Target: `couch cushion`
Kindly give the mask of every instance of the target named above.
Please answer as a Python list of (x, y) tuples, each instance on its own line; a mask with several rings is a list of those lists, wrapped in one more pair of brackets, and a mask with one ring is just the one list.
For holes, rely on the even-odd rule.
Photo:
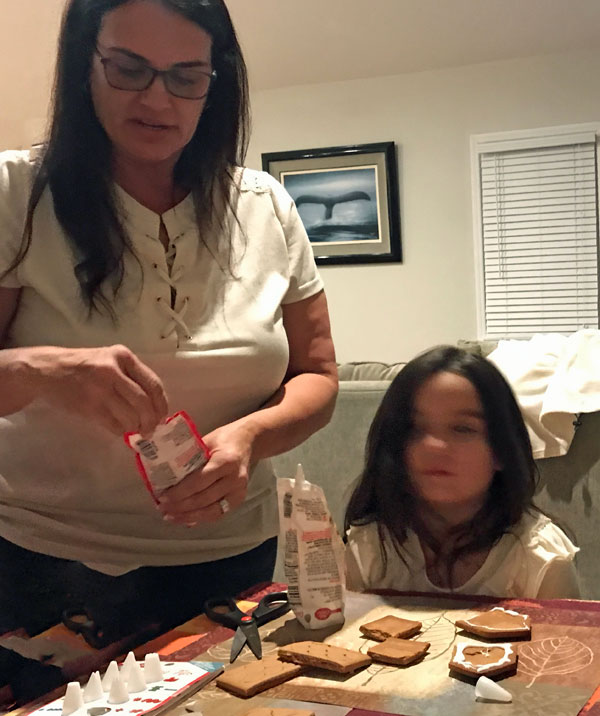
[[(355, 381), (359, 380), (378, 381), (391, 381), (397, 374), (405, 364), (405, 362), (401, 362), (389, 364), (388, 363), (373, 361), (364, 361), (360, 362), (351, 362), (338, 364), (339, 381)], [(497, 347), (497, 341), (493, 340), (460, 340), (456, 343), (458, 347), (471, 353), (486, 357)]]
[(405, 364), (401, 363), (389, 364), (381, 362), (352, 362), (338, 365), (339, 381), (355, 381), (359, 380), (374, 381), (391, 381)]
[(457, 347), (474, 354), (486, 357), (497, 347), (499, 341), (493, 340), (464, 340), (462, 339), (457, 341)]

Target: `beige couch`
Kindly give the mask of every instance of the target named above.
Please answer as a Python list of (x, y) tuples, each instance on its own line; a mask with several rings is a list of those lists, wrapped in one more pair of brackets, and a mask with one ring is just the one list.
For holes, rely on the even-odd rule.
[[(344, 509), (353, 482), (361, 470), (367, 432), (376, 410), (389, 384), (401, 366), (378, 363), (362, 363), (340, 365), (340, 391), (334, 415), (329, 425), (297, 448), (274, 459), (276, 473), (280, 476), (293, 476), (297, 462), (303, 464), (307, 479), (323, 486), (337, 527), (342, 529)], [(540, 478), (536, 501), (538, 506), (559, 520), (573, 535), (581, 550), (578, 556), (578, 567), (583, 598), (600, 600), (600, 413), (582, 415), (572, 444), (567, 456), (537, 460)], [(282, 579), (281, 558), (276, 569), (276, 577)], [(468, 349), (480, 351), (482, 346), (478, 344), (469, 344)], [(483, 353), (487, 353), (492, 346), (483, 344)]]

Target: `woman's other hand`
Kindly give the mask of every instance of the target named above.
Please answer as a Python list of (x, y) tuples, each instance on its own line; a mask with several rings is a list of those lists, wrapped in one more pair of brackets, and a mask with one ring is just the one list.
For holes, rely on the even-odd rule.
[(44, 347), (9, 349), (0, 352), (0, 372), (7, 382), (12, 398), (12, 411), (5, 408), (0, 412), (7, 414), (23, 407), (33, 400), (41, 399), (52, 406), (78, 415), (101, 425), (117, 436), (129, 431), (150, 435), (168, 412), (167, 398), (160, 378), (124, 345), (114, 345), (107, 347), (70, 349), (54, 347)]
[(243, 419), (214, 430), (203, 437), (211, 455), (209, 461), (201, 468), (192, 472), (176, 485), (167, 490), (160, 498), (160, 509), (166, 520), (181, 524), (192, 526), (198, 523), (215, 522), (219, 520), (229, 511), (238, 508), (246, 497), (252, 450), (253, 436)]

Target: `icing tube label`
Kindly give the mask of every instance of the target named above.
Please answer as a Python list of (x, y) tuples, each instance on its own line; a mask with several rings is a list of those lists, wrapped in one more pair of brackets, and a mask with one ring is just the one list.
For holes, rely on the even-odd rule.
[(296, 479), (277, 479), (277, 485), (281, 538), (284, 548), (284, 572), (288, 587), (288, 595), (291, 607), (300, 623), (307, 629), (317, 629), (344, 622), (344, 592), (345, 586), (344, 547), (331, 516), (322, 488), (304, 480), (299, 467)]

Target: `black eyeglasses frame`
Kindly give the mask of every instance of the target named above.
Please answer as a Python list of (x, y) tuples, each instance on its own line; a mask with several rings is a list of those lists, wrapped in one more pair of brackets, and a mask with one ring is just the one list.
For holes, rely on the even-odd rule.
[(112, 63), (118, 63), (117, 59), (104, 56), (97, 48), (96, 53), (99, 57), (103, 68), (106, 81), (113, 88), (123, 91), (138, 92), (142, 92), (150, 88), (153, 84), (157, 77), (161, 77), (166, 90), (172, 95), (181, 99), (197, 100), (204, 99), (208, 94), (212, 85), (217, 77), (217, 71), (213, 69), (212, 71), (208, 72), (201, 71), (201, 73), (209, 77), (209, 82), (208, 87), (205, 93), (199, 96), (188, 96), (179, 94), (172, 89), (169, 82), (172, 72), (176, 65), (164, 70), (160, 70), (145, 62), (140, 62), (150, 73), (148, 81), (143, 87), (136, 88), (124, 87), (116, 85), (110, 80), (107, 68)]

